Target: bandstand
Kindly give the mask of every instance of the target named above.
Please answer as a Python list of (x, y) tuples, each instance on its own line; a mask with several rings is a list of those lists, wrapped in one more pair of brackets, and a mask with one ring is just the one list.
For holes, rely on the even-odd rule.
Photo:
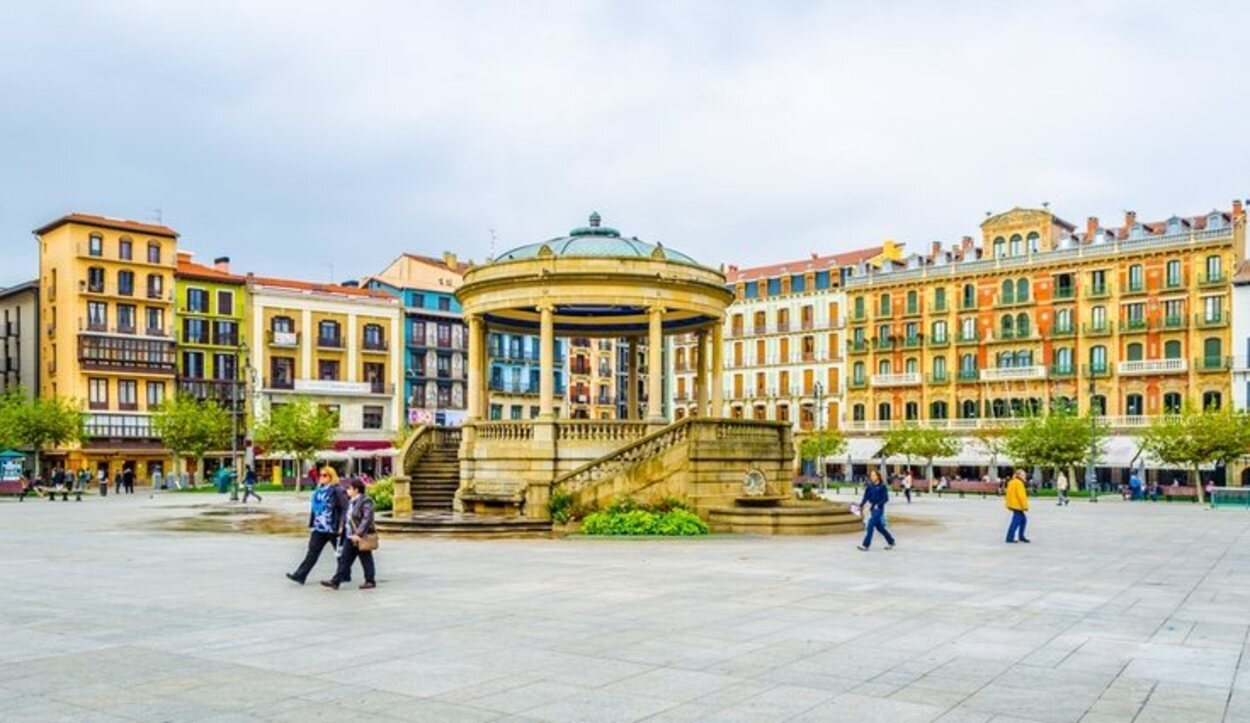
[[(417, 473), (426, 457), (441, 447), (448, 453), (455, 444), (459, 476), (453, 504), (455, 511), (546, 519), (552, 489), (564, 490), (586, 505), (602, 504), (614, 497), (628, 495), (641, 499), (675, 496), (686, 500), (705, 516), (716, 506), (733, 506), (750, 475), (754, 494), (789, 497), (794, 450), (789, 425), (773, 422), (723, 419), (723, 318), (733, 297), (723, 274), (663, 245), (644, 242), (602, 225), (594, 213), (587, 224), (561, 237), (516, 248), (468, 271), (457, 293), (469, 330), (467, 418), (461, 430), (420, 429), (403, 450), (404, 465)], [(633, 360), (646, 343), (646, 369), (630, 364), (626, 418), (613, 421), (556, 418), (555, 341), (557, 337), (626, 340)], [(527, 420), (487, 420), (489, 367), (487, 344), (491, 330), (538, 336), (540, 372), (537, 418)], [(671, 424), (663, 405), (666, 338), (685, 334), (695, 339), (696, 410), (687, 418)], [(406, 484), (397, 487), (396, 515), (405, 511)], [(645, 377), (647, 403), (641, 402), (639, 373)]]

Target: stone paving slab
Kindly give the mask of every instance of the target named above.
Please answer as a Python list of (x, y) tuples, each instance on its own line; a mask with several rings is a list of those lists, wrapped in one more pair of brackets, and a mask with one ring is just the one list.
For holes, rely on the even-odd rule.
[[(378, 590), (294, 585), (281, 576), (301, 558), (304, 540), (296, 536), (177, 530), (178, 523), (224, 503), (200, 495), (134, 496), (43, 506), (0, 499), (0, 574), (7, 583), (0, 590), (0, 717), (5, 720), (198, 721), (308, 720), (485, 721), (939, 721), (955, 723), (1250, 720), (1250, 513), (1111, 501), (1058, 508), (1039, 502), (1030, 516), (1031, 545), (1002, 545), (1007, 515), (997, 500), (923, 498), (892, 510), (899, 549), (857, 552), (854, 537), (792, 538), (717, 537), (683, 541), (386, 539), (378, 555)], [(299, 517), (306, 502), (292, 495), (270, 495), (258, 508)], [(327, 554), (310, 580), (330, 576)]]

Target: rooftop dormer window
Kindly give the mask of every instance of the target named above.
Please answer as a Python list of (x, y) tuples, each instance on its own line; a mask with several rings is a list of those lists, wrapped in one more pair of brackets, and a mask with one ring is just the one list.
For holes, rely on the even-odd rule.
[(1181, 233), (1183, 229), (1183, 222), (1179, 217), (1174, 216), (1167, 220), (1166, 232), (1168, 235)]
[(1145, 237), (1145, 227), (1140, 223), (1134, 223), (1130, 228), (1128, 236), (1129, 239), (1139, 239)]
[(1217, 212), (1213, 212), (1207, 216), (1207, 229), (1219, 229), (1223, 227), (1223, 215)]

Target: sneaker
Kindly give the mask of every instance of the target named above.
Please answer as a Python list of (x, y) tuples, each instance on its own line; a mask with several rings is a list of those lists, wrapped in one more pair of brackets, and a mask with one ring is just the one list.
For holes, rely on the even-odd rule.
[(336, 590), (339, 588), (339, 583), (332, 580), (324, 580), (319, 583), (325, 587)]
[(860, 551), (865, 552), (869, 551), (869, 547), (864, 546), (862, 545), (858, 545), (857, 548)]
[(297, 577), (292, 573), (286, 573), (286, 577), (293, 582), (302, 585), (306, 582), (305, 581)]
[(1029, 543), (1032, 541), (1028, 539), (1021, 537), (1018, 542), (1025, 543)]
[(895, 543), (890, 543), (886, 545), (885, 549), (888, 550), (893, 550), (895, 547)]

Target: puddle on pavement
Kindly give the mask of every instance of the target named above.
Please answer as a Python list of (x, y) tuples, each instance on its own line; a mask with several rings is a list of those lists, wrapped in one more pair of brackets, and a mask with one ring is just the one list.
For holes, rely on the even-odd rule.
[(164, 530), (190, 532), (235, 533), (275, 535), (302, 535), (307, 533), (307, 523), (306, 518), (251, 508), (210, 508), (193, 515), (155, 521), (155, 527)]

